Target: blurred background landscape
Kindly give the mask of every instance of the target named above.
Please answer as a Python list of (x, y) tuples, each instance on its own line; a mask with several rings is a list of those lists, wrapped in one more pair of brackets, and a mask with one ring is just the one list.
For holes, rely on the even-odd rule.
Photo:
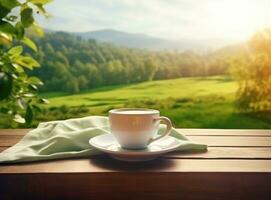
[[(31, 56), (40, 63), (40, 67), (26, 71), (28, 75), (37, 77), (44, 82), (37, 93), (49, 103), (45, 105), (33, 106), (35, 115), (31, 124), (17, 124), (9, 113), (0, 113), (0, 128), (35, 127), (39, 122), (95, 115), (106, 115), (110, 109), (122, 107), (141, 107), (152, 108), (160, 110), (162, 115), (168, 116), (176, 127), (191, 128), (226, 128), (271, 129), (271, 28), (271, 14), (268, 9), (271, 5), (267, 0), (250, 1), (216, 0), (190, 1), (186, 0), (154, 1), (117, 0), (113, 1), (72, 1), (56, 0), (47, 5), (48, 12), (52, 15), (49, 19), (44, 19), (37, 16), (38, 22), (44, 29), (44, 37), (37, 36), (30, 30), (26, 34), (38, 46), (38, 51), (34, 52), (29, 47), (25, 47), (24, 53)], [(8, 100), (2, 101), (2, 105), (8, 104)]]

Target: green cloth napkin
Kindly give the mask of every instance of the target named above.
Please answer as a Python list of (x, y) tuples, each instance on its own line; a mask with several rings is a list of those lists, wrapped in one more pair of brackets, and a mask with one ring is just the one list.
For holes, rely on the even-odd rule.
[[(15, 145), (0, 153), (0, 163), (15, 163), (32, 161), (58, 159), (61, 158), (84, 157), (88, 157), (92, 155), (96, 155), (102, 153), (89, 145), (89, 139), (99, 135), (109, 133), (109, 124), (108, 117), (96, 116), (90, 116), (88, 117), (59, 121), (55, 121), (40, 123), (37, 128), (30, 131)], [(207, 145), (195, 143), (196, 142), (191, 141), (181, 133), (174, 128), (170, 134), (182, 141), (182, 145), (176, 150), (207, 150)], [(159, 132), (161, 133), (166, 127), (160, 124)]]

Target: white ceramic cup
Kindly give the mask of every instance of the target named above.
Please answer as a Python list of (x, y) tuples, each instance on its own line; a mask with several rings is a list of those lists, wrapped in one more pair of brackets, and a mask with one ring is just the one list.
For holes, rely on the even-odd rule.
[[(121, 147), (128, 149), (142, 149), (146, 148), (149, 144), (166, 136), (170, 134), (172, 128), (172, 124), (170, 120), (166, 117), (160, 116), (159, 110), (136, 108), (123, 108), (119, 109), (114, 109), (109, 111), (109, 118), (111, 133), (115, 136)], [(160, 121), (163, 121), (167, 127), (164, 134), (157, 136), (157, 134), (159, 127)]]

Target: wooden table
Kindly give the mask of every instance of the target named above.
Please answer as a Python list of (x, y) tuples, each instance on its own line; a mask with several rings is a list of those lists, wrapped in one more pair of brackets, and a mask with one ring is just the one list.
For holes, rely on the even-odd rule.
[[(134, 199), (138, 200), (145, 199), (162, 199), (166, 200), (175, 199), (181, 200), (200, 199), (225, 199), (229, 200), (252, 199), (262, 200), (271, 199), (271, 130), (232, 130), (198, 129), (181, 129), (191, 140), (209, 144), (209, 152), (181, 152), (168, 154), (159, 159), (150, 162), (140, 163), (127, 163), (114, 160), (106, 156), (98, 156), (90, 158), (39, 162), (27, 164), (0, 165), (0, 199), (59, 199), (111, 199)], [(28, 130), (0, 130), (0, 151), (10, 147), (23, 137)]]

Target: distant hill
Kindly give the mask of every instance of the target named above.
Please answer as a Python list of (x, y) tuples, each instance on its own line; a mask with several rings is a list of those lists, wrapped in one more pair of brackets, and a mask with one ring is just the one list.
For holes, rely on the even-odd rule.
[(238, 56), (243, 55), (247, 55), (249, 52), (249, 47), (247, 43), (243, 42), (244, 43), (238, 43), (225, 46), (216, 50), (211, 53), (214, 56), (220, 57), (222, 58)]
[(80, 36), (84, 39), (94, 39), (98, 41), (104, 42), (108, 42), (116, 44), (122, 46), (126, 47), (139, 48), (152, 49), (152, 50), (161, 48), (161, 45), (163, 45), (168, 42), (167, 41), (163, 39), (158, 38), (149, 36), (144, 34), (137, 34), (124, 32), (110, 29), (103, 29), (105, 30), (92, 31), (88, 32), (76, 33), (75, 34)]
[(101, 42), (108, 42), (125, 47), (138, 48), (142, 49), (155, 50), (182, 50), (180, 51), (187, 50), (212, 50), (229, 44), (229, 42), (227, 41), (215, 39), (207, 39), (203, 40), (197, 39), (182, 39), (176, 40), (164, 39), (150, 36), (143, 34), (130, 33), (111, 29), (105, 29), (101, 30), (85, 32), (79, 32), (74, 34), (80, 36), (84, 39), (94, 39)]

